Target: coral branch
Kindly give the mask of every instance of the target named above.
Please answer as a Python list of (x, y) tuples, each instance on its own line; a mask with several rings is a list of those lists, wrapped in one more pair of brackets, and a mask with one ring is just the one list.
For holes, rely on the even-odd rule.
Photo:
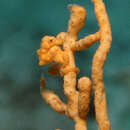
[(106, 96), (105, 93), (103, 79), (103, 68), (106, 58), (107, 55), (109, 51), (111, 44), (111, 39), (112, 41), (111, 34), (111, 29), (108, 17), (106, 11), (104, 3), (103, 4), (102, 0), (93, 0), (93, 1), (95, 8), (95, 12), (100, 28), (101, 32), (100, 33), (101, 38), (100, 39), (100, 44), (98, 49), (97, 50), (95, 55), (94, 55), (92, 67), (92, 71), (93, 85), (95, 93), (95, 102), (96, 118), (98, 123), (99, 129), (100, 130), (110, 130), (110, 123), (108, 119), (107, 110)]
[(86, 120), (84, 119), (78, 118), (78, 116), (75, 120), (75, 130), (87, 130)]
[(65, 114), (66, 108), (66, 104), (64, 104), (56, 94), (49, 90), (41, 90), (41, 94), (43, 98), (46, 102), (46, 103), (50, 105), (53, 109), (54, 110), (59, 113)]
[(91, 83), (90, 79), (86, 77), (83, 77), (78, 80), (79, 95), (78, 104), (79, 112), (79, 116), (84, 119), (85, 119), (87, 114), (89, 110), (90, 97), (91, 93)]
[(58, 96), (53, 92), (44, 88), (46, 87), (41, 85), (40, 87), (40, 91), (43, 98), (46, 102), (48, 104), (52, 107), (52, 109), (59, 113), (64, 114), (65, 114), (66, 108), (66, 104), (62, 102)]
[(68, 34), (72, 37), (78, 38), (77, 37), (78, 33), (83, 27), (85, 22), (86, 16), (86, 12), (85, 8), (81, 7), (83, 6), (74, 5), (75, 4), (71, 5), (68, 6), (70, 10), (71, 14), (71, 15), (69, 22), (68, 29)]
[(96, 42), (100, 40), (100, 32), (97, 32), (97, 33), (89, 35), (82, 39), (78, 41), (74, 44), (72, 46), (72, 50), (74, 51), (78, 51), (83, 50), (89, 48)]
[(77, 92), (75, 87), (76, 85), (76, 74), (74, 72), (70, 72), (64, 76), (64, 92), (67, 97), (68, 101), (67, 108), (67, 113), (68, 117), (74, 120), (75, 116), (77, 116), (78, 112), (78, 92)]

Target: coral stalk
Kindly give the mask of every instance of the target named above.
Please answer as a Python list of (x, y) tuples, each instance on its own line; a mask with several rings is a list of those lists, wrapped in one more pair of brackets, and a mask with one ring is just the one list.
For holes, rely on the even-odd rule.
[(104, 88), (103, 75), (103, 68), (106, 58), (111, 46), (112, 37), (111, 36), (111, 29), (108, 17), (106, 11), (104, 3), (103, 4), (102, 0), (92, 0), (94, 4), (95, 9), (95, 13), (99, 24), (100, 30), (100, 44), (94, 56), (92, 66), (92, 73), (93, 85), (95, 96), (95, 105), (96, 117), (99, 128), (99, 130), (110, 130), (110, 121), (108, 119), (107, 108), (106, 97)]

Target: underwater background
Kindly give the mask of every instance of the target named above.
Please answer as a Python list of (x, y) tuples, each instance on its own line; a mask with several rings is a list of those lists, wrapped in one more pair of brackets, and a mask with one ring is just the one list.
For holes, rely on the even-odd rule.
[[(50, 65), (41, 67), (38, 64), (38, 59), (35, 51), (40, 47), (41, 38), (46, 35), (52, 35), (54, 36), (60, 32), (66, 31), (70, 13), (67, 8), (67, 5), (75, 3), (84, 6), (87, 10), (88, 14), (84, 29), (79, 33), (79, 39), (87, 35), (99, 30), (94, 12), (93, 3), (89, 0), (19, 0), (0, 0), (0, 130), (53, 130), (58, 127), (62, 130), (74, 130), (74, 123), (64, 115), (61, 115), (52, 110), (43, 100), (40, 94), (40, 79), (42, 74), (46, 79), (48, 88), (56, 92), (65, 102), (66, 100), (63, 91), (63, 82), (62, 77), (53, 77), (48, 73), (47, 69)], [(104, 0), (107, 10), (112, 28), (113, 41), (112, 42), (112, 47), (107, 59), (104, 69), (104, 80), (106, 89), (109, 118), (111, 122), (112, 130), (130, 130), (130, 1), (128, 0), (123, 1), (115, 0)], [(76, 64), (80, 69), (80, 73), (77, 78), (84, 76), (91, 76), (91, 70), (92, 58), (98, 46), (98, 43), (87, 50), (76, 52)], [(87, 118), (88, 130), (96, 130), (97, 128), (94, 111), (93, 100), (91, 102), (89, 114)]]

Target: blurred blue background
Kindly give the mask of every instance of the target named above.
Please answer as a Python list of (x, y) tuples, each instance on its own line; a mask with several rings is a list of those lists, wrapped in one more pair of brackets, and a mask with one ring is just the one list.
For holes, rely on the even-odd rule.
[[(57, 93), (66, 102), (66, 98), (63, 93), (63, 82), (61, 77), (53, 78), (47, 71), (48, 66), (44, 67), (40, 67), (38, 64), (38, 59), (35, 51), (40, 47), (41, 38), (46, 35), (55, 35), (62, 31), (66, 31), (69, 17), (69, 12), (67, 9), (67, 5), (73, 3), (79, 4), (85, 7), (88, 12), (87, 20), (84, 28), (79, 35), (79, 39), (89, 34), (97, 31), (98, 27), (95, 15), (93, 11), (93, 5), (90, 0), (19, 0), (0, 0), (0, 130), (52, 130), (59, 127), (62, 130), (73, 130), (74, 123), (66, 117), (55, 112), (42, 100), (39, 89), (39, 82), (42, 73), (46, 77), (49, 88)], [(110, 20), (112, 28), (113, 41), (112, 47), (106, 62), (104, 70), (104, 79), (106, 88), (109, 116), (113, 130), (130, 130), (130, 59), (130, 1), (128, 0), (123, 1), (115, 0), (104, 0)], [(78, 77), (86, 75), (87, 76), (91, 76), (91, 68), (92, 58), (98, 45), (96, 44), (89, 49), (84, 51), (76, 52), (76, 64), (80, 69), (81, 71)], [(89, 114), (87, 119), (88, 125), (88, 130), (93, 130), (97, 129), (94, 111), (93, 100), (92, 100)]]

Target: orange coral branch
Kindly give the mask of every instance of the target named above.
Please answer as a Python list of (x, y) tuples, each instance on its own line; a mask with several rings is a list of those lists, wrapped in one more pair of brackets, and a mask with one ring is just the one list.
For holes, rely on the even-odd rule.
[(96, 32), (95, 34), (91, 34), (82, 39), (78, 41), (74, 44), (72, 46), (72, 50), (74, 51), (78, 51), (83, 50), (89, 48), (96, 42), (100, 40), (100, 32)]
[(101, 32), (100, 33), (100, 43), (99, 47), (96, 52), (93, 59), (92, 70), (93, 86), (95, 93), (95, 104), (96, 118), (98, 123), (99, 129), (100, 130), (110, 130), (110, 121), (108, 120), (107, 109), (106, 97), (104, 88), (103, 77), (103, 68), (106, 58), (107, 55), (110, 49), (111, 45), (112, 38), (111, 35), (111, 29), (109, 21), (105, 7), (104, 2), (103, 4), (102, 0), (92, 0), (94, 4), (95, 9), (95, 13), (100, 27)]
[(43, 98), (46, 102), (48, 104), (52, 107), (52, 109), (59, 113), (64, 114), (65, 114), (66, 108), (67, 107), (65, 103), (63, 103), (57, 95), (53, 92), (47, 89), (46, 90), (46, 86), (45, 79), (41, 79), (40, 91)]
[(68, 6), (71, 13), (71, 17), (70, 18), (68, 27), (68, 31), (67, 31), (69, 36), (75, 38), (77, 38), (77, 36), (79, 32), (83, 27), (85, 22), (86, 16), (86, 12), (85, 8), (81, 7), (83, 6), (79, 6), (72, 4), (74, 5), (70, 5)]
[(43, 98), (46, 102), (48, 104), (57, 112), (63, 114), (65, 114), (66, 108), (66, 104), (62, 102), (58, 96), (54, 93), (52, 91), (48, 90), (41, 89), (40, 92), (41, 90), (41, 94)]
[(85, 119), (89, 110), (90, 97), (91, 93), (91, 82), (89, 78), (87, 77), (83, 77), (78, 80), (79, 95), (78, 104), (79, 112), (79, 116), (84, 119)]

